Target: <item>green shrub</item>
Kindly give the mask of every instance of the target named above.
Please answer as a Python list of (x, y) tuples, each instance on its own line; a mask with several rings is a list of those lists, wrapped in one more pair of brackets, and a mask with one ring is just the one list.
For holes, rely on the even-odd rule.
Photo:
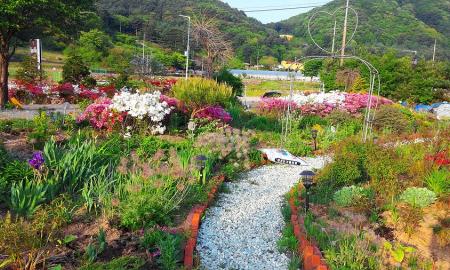
[(369, 189), (361, 187), (353, 186), (349, 186), (351, 187), (345, 187), (341, 189), (335, 193), (333, 198), (336, 204), (342, 207), (356, 206), (361, 203), (367, 202), (368, 200), (372, 199), (374, 195), (372, 191)]
[(97, 146), (95, 141), (84, 139), (80, 136), (76, 136), (63, 146), (58, 146), (54, 140), (52, 139), (45, 144), (44, 151), (45, 163), (48, 169), (47, 181), (53, 183), (52, 192), (52, 197), (56, 196), (60, 192), (68, 192), (72, 194), (77, 194), (82, 189), (84, 182), (94, 177), (106, 179), (111, 179), (113, 175), (113, 168), (118, 159), (114, 160), (106, 153), (107, 148)]
[(6, 164), (0, 171), (0, 202), (8, 202), (10, 197), (11, 188), (14, 183), (18, 183), (23, 180), (27, 181), (33, 179), (34, 175), (32, 170), (30, 166), (25, 162), (13, 161)]
[(349, 122), (354, 122), (355, 120), (355, 116), (354, 116), (349, 113), (345, 111), (339, 110), (334, 110), (325, 118), (328, 122), (329, 123), (334, 126), (344, 125), (348, 123)]
[(38, 63), (36, 58), (34, 57), (26, 56), (24, 60), (21, 62), (20, 67), (17, 71), (16, 76), (16, 78), (22, 81), (29, 83), (33, 83), (39, 80), (45, 79), (46, 75), (44, 71), (38, 69)]
[(47, 187), (45, 184), (32, 182), (34, 181), (23, 180), (19, 183), (14, 183), (11, 188), (11, 210), (15, 213), (21, 216), (27, 217), (31, 217), (36, 211), (39, 207), (46, 199)]
[[(160, 187), (155, 187), (147, 185), (142, 185), (134, 184), (128, 188), (131, 190), (124, 200), (121, 201), (119, 212), (122, 226), (132, 229), (137, 229), (149, 227), (159, 224), (167, 224), (170, 220), (173, 210), (177, 209), (186, 195), (186, 189), (181, 191), (177, 190), (175, 183), (172, 179), (166, 179), (166, 182)], [(154, 180), (158, 182), (162, 180)]]
[(2, 142), (0, 142), (0, 171), (4, 171), (3, 170), (9, 161), (9, 156)]
[(167, 141), (158, 138), (153, 136), (149, 137), (144, 138), (139, 147), (137, 148), (136, 152), (140, 158), (151, 158), (158, 150), (162, 150), (166, 151), (170, 149), (170, 148), (174, 146), (173, 144)]
[(302, 116), (301, 118), (298, 125), (299, 129), (304, 129), (313, 127), (315, 125), (325, 126), (328, 124), (327, 120), (319, 116), (313, 115)]
[(277, 242), (278, 249), (282, 252), (291, 251), (296, 251), (298, 247), (298, 241), (294, 233), (294, 230), (292, 224), (288, 223), (282, 232), (282, 236)]
[(366, 164), (368, 174), (370, 178), (370, 186), (377, 192), (377, 196), (385, 202), (391, 201), (393, 197), (399, 194), (403, 188), (408, 185), (406, 181), (399, 181), (399, 177), (406, 174), (409, 168), (409, 164), (406, 159), (401, 158), (395, 150), (388, 148), (374, 147), (370, 149)]
[(181, 258), (181, 246), (182, 240), (181, 236), (171, 234), (157, 230), (154, 230), (145, 232), (144, 236), (141, 240), (141, 246), (146, 249), (152, 252), (159, 249), (162, 255), (158, 258), (158, 262), (162, 268), (160, 269), (178, 269), (178, 263)]
[(190, 112), (193, 113), (202, 108), (208, 106), (216, 105), (220, 105), (224, 107), (232, 100), (233, 93), (232, 88), (226, 85), (217, 83), (216, 81), (207, 79), (199, 78), (191, 78), (188, 80), (180, 80), (174, 85), (172, 89), (174, 96), (185, 104)]
[(405, 132), (412, 131), (414, 127), (414, 118), (410, 112), (398, 107), (395, 105), (386, 105), (381, 107), (376, 113), (374, 121), (374, 127), (380, 130), (389, 130), (395, 133), (401, 133)]
[(46, 112), (40, 112), (39, 115), (35, 116), (33, 120), (34, 126), (33, 132), (31, 132), (28, 136), (29, 139), (33, 141), (34, 145), (38, 148), (42, 147), (45, 141), (47, 141), (50, 137), (55, 131), (55, 129), (52, 123), (51, 124), (51, 119), (47, 116)]
[(433, 171), (426, 177), (425, 182), (428, 187), (438, 196), (443, 196), (449, 193), (450, 193), (450, 173), (448, 169), (444, 168), (440, 169), (440, 170), (436, 169)]
[(365, 165), (367, 158), (369, 146), (361, 142), (360, 138), (352, 138), (341, 143), (337, 149), (332, 163), (327, 165), (318, 176), (319, 181), (327, 183), (337, 189), (346, 186), (357, 184), (368, 180), (367, 172)]
[(244, 86), (244, 85), (241, 78), (237, 77), (232, 74), (226, 69), (223, 69), (214, 75), (214, 79), (219, 83), (223, 83), (228, 85), (228, 86), (232, 87), (234, 96), (241, 96), (243, 92)]
[(62, 73), (63, 81), (75, 84), (78, 84), (85, 79), (90, 75), (90, 72), (88, 67), (84, 62), (81, 56), (76, 54), (72, 54), (65, 60)]
[(157, 244), (158, 248), (160, 249), (161, 255), (158, 259), (158, 263), (161, 265), (161, 269), (174, 270), (179, 269), (178, 261), (181, 261), (182, 254), (181, 249), (182, 238), (177, 235), (167, 234), (164, 238), (159, 240)]
[(412, 188), (408, 188), (401, 194), (400, 199), (402, 201), (416, 208), (422, 208), (426, 207), (430, 205), (436, 201), (436, 194), (432, 191), (429, 190), (425, 188), (421, 188), (413, 187)]

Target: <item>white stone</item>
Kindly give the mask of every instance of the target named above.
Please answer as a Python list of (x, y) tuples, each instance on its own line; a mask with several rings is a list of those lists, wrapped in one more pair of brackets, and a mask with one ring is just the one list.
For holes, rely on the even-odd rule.
[(274, 165), (262, 167), (241, 175), (236, 182), (226, 184), (231, 193), (221, 193), (216, 203), (208, 210), (200, 228), (197, 247), (201, 262), (201, 269), (215, 270), (220, 269), (252, 269), (263, 270), (288, 269), (289, 259), (286, 255), (278, 251), (277, 242), (280, 238), (282, 229), (285, 225), (281, 212), (281, 207), (284, 200), (284, 195), (289, 191), (291, 187), (299, 181), (299, 175), (303, 170), (315, 168), (319, 169), (323, 167), (328, 158), (303, 158), (308, 162), (309, 166)]

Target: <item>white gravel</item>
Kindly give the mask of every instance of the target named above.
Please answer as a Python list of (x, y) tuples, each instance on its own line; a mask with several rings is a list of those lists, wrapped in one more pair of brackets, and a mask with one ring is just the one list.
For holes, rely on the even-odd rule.
[(285, 254), (279, 252), (277, 248), (277, 242), (281, 235), (281, 231), (285, 224), (280, 210), (284, 199), (283, 197), (298, 180), (301, 171), (313, 168), (319, 169), (323, 167), (326, 159), (322, 158), (304, 158), (311, 166), (304, 167), (281, 165), (274, 165), (262, 167), (241, 175), (236, 182), (225, 184), (231, 192), (220, 194), (217, 202), (208, 210), (200, 228), (197, 247), (201, 261), (201, 269), (250, 269), (261, 270), (288, 269), (289, 260)]

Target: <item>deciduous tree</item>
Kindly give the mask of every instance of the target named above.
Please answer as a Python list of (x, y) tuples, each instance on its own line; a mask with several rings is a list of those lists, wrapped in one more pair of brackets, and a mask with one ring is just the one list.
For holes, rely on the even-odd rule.
[(10, 59), (14, 54), (16, 48), (20, 41), (28, 42), (32, 38), (39, 38), (51, 34), (59, 37), (63, 37), (74, 33), (79, 26), (82, 25), (81, 20), (85, 16), (82, 11), (89, 9), (92, 4), (92, 0), (2, 0), (0, 6), (0, 105), (3, 109), (8, 99), (8, 71)]

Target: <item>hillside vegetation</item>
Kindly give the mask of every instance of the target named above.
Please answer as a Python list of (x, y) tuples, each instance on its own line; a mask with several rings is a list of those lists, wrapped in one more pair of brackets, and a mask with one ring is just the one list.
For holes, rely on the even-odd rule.
[[(365, 45), (369, 47), (375, 52), (383, 51), (387, 48), (394, 48), (406, 54), (411, 53), (404, 50), (415, 50), (422, 57), (431, 58), (435, 39), (438, 45), (437, 55), (438, 59), (450, 59), (450, 38), (449, 34), (450, 24), (450, 2), (446, 0), (425, 1), (421, 0), (351, 0), (351, 6), (359, 13), (359, 28), (351, 45), (354, 49), (359, 45)], [(345, 5), (345, 1), (335, 0), (321, 7), (281, 22), (269, 25), (281, 33), (291, 33), (301, 39), (304, 43), (311, 44), (307, 30), (309, 18), (317, 11), (334, 12), (337, 8)], [(326, 47), (331, 48), (333, 23), (331, 19), (327, 19), (325, 14), (321, 14), (315, 21), (312, 28), (314, 38)], [(303, 53), (310, 54), (319, 52), (312, 45)], [(350, 12), (350, 29), (354, 28), (355, 16)], [(342, 31), (341, 26), (343, 21), (338, 20), (338, 36)], [(338, 37), (338, 45), (341, 42)]]

